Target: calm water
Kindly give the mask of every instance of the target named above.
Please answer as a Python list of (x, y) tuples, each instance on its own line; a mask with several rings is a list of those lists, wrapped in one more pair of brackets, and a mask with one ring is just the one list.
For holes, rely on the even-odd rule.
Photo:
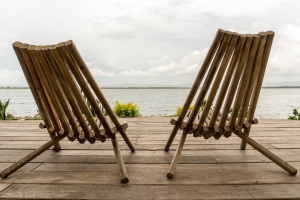
[[(183, 104), (189, 92), (189, 89), (102, 89), (102, 91), (112, 107), (114, 103), (117, 100), (122, 103), (131, 101), (139, 105), (141, 116), (161, 116), (172, 115), (175, 113), (176, 107)], [(263, 88), (261, 91), (255, 115), (258, 118), (280, 118), (285, 119), (292, 114), (292, 110), (296, 108), (296, 109), (300, 110), (300, 88)], [(7, 111), (15, 116), (34, 116), (37, 112), (37, 107), (29, 89), (0, 89), (0, 99), (2, 100), (10, 98), (10, 102)]]

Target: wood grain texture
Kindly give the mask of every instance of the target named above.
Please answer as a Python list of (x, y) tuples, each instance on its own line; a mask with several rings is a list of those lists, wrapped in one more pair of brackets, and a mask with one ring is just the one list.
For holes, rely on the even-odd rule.
[[(137, 150), (133, 153), (129, 151), (126, 142), (119, 137), (118, 141), (130, 181), (126, 187), (121, 184), (112, 145), (109, 140), (105, 143), (86, 144), (80, 145), (76, 142), (70, 142), (65, 139), (61, 142), (63, 149), (58, 152), (47, 150), (41, 155), (4, 180), (0, 179), (0, 184), (11, 185), (0, 192), (0, 198), (24, 198), (92, 199), (179, 199), (293, 199), (300, 198), (299, 192), (300, 176), (288, 176), (286, 172), (249, 146), (244, 150), (240, 150), (240, 141), (237, 136), (233, 136), (229, 139), (222, 138), (218, 140), (205, 140), (201, 138), (187, 137), (174, 177), (171, 181), (165, 177), (180, 138), (179, 134), (174, 139), (174, 143), (171, 147), (169, 152), (164, 151), (164, 145), (169, 136), (169, 132), (164, 132), (166, 127), (170, 128), (170, 117), (145, 117), (143, 118), (126, 118), (129, 128), (134, 127), (134, 131), (128, 131), (128, 135)], [(0, 169), (2, 170), (10, 166), (15, 161), (31, 152), (35, 148), (46, 142), (49, 136), (47, 130), (38, 128), (39, 121), (0, 121)], [(273, 153), (281, 157), (298, 170), (300, 166), (299, 127), (300, 123), (296, 121), (264, 119), (259, 119), (259, 124), (252, 126), (252, 137)], [(7, 128), (13, 132), (6, 132)], [(296, 130), (288, 130), (292, 127)], [(36, 139), (30, 139), (36, 135)]]
[(87, 187), (68, 185), (51, 185), (47, 184), (43, 185), (27, 184), (14, 184), (1, 194), (0, 193), (0, 198), (26, 198), (31, 199), (35, 198), (46, 199), (122, 199), (198, 199), (241, 199), (245, 200), (256, 199), (298, 199), (300, 186), (299, 184), (289, 185), (285, 185), (281, 184), (277, 185), (218, 185), (214, 186), (214, 190), (212, 190), (210, 185), (198, 186), (170, 186), (152, 185), (148, 186), (134, 185), (123, 186), (97, 185), (98, 186), (90, 185)]

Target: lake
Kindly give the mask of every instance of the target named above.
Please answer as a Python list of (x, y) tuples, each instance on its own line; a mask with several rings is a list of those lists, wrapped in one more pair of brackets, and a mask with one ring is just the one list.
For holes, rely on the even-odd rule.
[[(190, 90), (191, 89), (145, 89), (103, 89), (101, 90), (112, 107), (115, 101), (119, 101), (121, 103), (125, 103), (131, 101), (138, 105), (142, 116), (165, 116), (174, 115), (177, 106), (182, 106)], [(300, 88), (262, 88), (256, 110), (255, 117), (260, 118), (273, 118), (286, 119), (292, 114), (292, 110), (296, 108), (296, 109), (300, 110)], [(27, 116), (34, 116), (37, 112), (37, 107), (29, 89), (0, 89), (0, 99), (3, 100), (10, 98), (10, 103), (6, 112), (12, 113), (13, 115), (22, 117)]]

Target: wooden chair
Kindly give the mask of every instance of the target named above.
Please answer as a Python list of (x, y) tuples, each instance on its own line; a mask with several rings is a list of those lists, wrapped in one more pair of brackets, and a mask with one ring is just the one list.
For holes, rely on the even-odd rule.
[[(285, 162), (249, 137), (251, 125), (259, 122), (254, 117), (255, 111), (272, 43), (274, 35), (273, 31), (264, 32), (254, 35), (243, 35), (222, 30), (218, 30), (216, 35), (193, 85), (185, 102), (181, 112), (177, 120), (173, 119), (170, 121), (174, 126), (164, 150), (168, 151), (179, 129), (184, 130), (167, 175), (168, 178), (173, 178), (174, 173), (186, 138), (188, 133), (193, 133), (194, 137), (202, 136), (206, 139), (213, 137), (217, 139), (223, 136), (229, 138), (233, 133), (242, 139), (241, 145), (241, 149), (246, 149), (246, 142), (252, 146), (260, 152), (292, 175), (296, 175), (297, 170)], [(201, 83), (202, 85), (193, 110), (188, 112), (188, 110)], [(203, 111), (198, 113), (204, 98), (207, 98)]]
[[(34, 46), (17, 42), (12, 45), (14, 49), (37, 105), (44, 123), (39, 124), (41, 128), (46, 128), (51, 138), (51, 140), (30, 154), (0, 173), (1, 178), (5, 178), (48, 149), (53, 145), (56, 152), (61, 149), (59, 141), (66, 137), (71, 141), (77, 140), (83, 144), (86, 140), (93, 144), (97, 140), (103, 142), (107, 139), (111, 139), (114, 152), (121, 178), (122, 183), (126, 183), (129, 181), (117, 140), (116, 133), (119, 132), (133, 153), (135, 150), (125, 131), (127, 127), (126, 123), (121, 124), (116, 117), (95, 81), (89, 70), (72, 41), (50, 46)], [(95, 97), (97, 97), (103, 107), (109, 116), (105, 117), (99, 104)], [(92, 115), (91, 110), (87, 105), (91, 106), (96, 117)]]

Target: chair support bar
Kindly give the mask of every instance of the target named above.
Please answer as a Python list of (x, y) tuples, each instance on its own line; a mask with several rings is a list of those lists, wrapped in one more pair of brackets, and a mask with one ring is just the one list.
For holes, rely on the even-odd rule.
[(285, 170), (293, 176), (297, 174), (297, 169), (296, 169), (290, 165), (286, 162), (281, 159), (277, 156), (261, 145), (253, 140), (248, 136), (244, 133), (243, 132), (239, 133), (237, 133), (235, 132), (236, 135), (256, 149), (261, 153), (271, 160), (279, 166)]
[(35, 158), (44, 152), (64, 138), (65, 137), (60, 137), (56, 136), (56, 137), (46, 143), (28, 155), (17, 162), (1, 172), (0, 175), (1, 178), (4, 179), (8, 177), (8, 176), (16, 171)]

